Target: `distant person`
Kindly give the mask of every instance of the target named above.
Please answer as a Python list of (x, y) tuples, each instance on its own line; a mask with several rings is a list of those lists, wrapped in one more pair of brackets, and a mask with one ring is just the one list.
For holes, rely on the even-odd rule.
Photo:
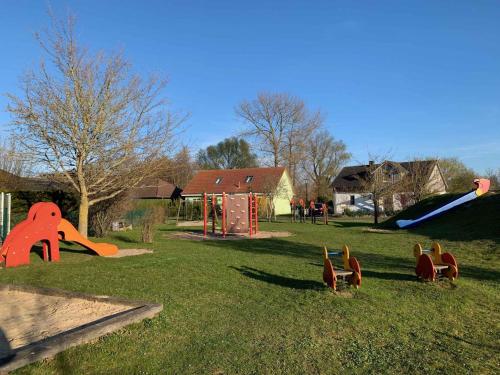
[(305, 223), (305, 204), (303, 199), (301, 198), (300, 197), (298, 206), (299, 214), (299, 218), (301, 223)]
[(296, 211), (297, 207), (296, 206), (296, 202), (293, 196), (290, 201), (291, 217), (291, 221), (292, 223), (296, 222)]
[(316, 223), (315, 208), (315, 204), (314, 200), (311, 200), (309, 206), (309, 212), (311, 216), (311, 223), (314, 224)]
[(325, 203), (323, 203), (322, 206), (322, 212), (323, 216), (324, 224), (328, 225), (328, 205)]

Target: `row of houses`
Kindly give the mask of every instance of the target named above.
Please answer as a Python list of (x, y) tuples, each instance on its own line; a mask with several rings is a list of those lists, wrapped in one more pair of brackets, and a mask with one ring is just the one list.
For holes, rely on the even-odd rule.
[[(135, 198), (176, 198), (181, 196), (188, 201), (200, 200), (203, 193), (214, 194), (219, 197), (223, 193), (230, 194), (253, 193), (271, 199), (273, 203), (275, 215), (290, 214), (290, 201), (295, 195), (291, 179), (286, 169), (282, 167), (275, 168), (254, 168), (223, 170), (203, 170), (198, 172), (182, 191), (168, 182), (157, 179), (147, 182), (135, 189), (133, 194)], [(423, 161), (403, 162), (386, 161), (378, 164), (371, 162), (366, 165), (347, 166), (343, 168), (334, 180), (332, 185), (334, 214), (343, 214), (346, 210), (357, 211), (373, 211), (374, 205), (371, 194), (366, 183), (371, 174), (379, 176), (384, 181), (389, 183), (414, 179), (417, 173), (419, 179), (426, 185), (425, 189), (428, 194), (442, 194), (446, 192), (447, 186), (444, 178), (436, 160)], [(395, 211), (400, 210), (412, 203), (404, 191), (396, 191), (386, 196), (380, 204), (380, 209)]]
[[(137, 199), (176, 199), (183, 198), (189, 201), (195, 201), (201, 199), (203, 193), (212, 194), (219, 196), (223, 193), (230, 194), (253, 193), (271, 200), (275, 215), (290, 214), (290, 201), (296, 194), (290, 177), (285, 167), (275, 168), (253, 168), (222, 170), (204, 170), (198, 171), (189, 183), (182, 189), (160, 178), (153, 178), (145, 179), (143, 183), (131, 191), (131, 197)], [(388, 161), (378, 164), (371, 162), (366, 165), (347, 166), (343, 168), (334, 180), (332, 185), (334, 214), (342, 214), (347, 210), (356, 211), (360, 210), (373, 211), (374, 206), (371, 194), (365, 183), (370, 176), (375, 174), (388, 183), (412, 178), (418, 172), (426, 182), (426, 189), (428, 193), (435, 194), (445, 193), (447, 187), (437, 161), (400, 162)], [(21, 189), (38, 190), (58, 189), (53, 183), (42, 178), (21, 178), (3, 171), (0, 175), (0, 180), (8, 180), (10, 185), (15, 184)], [(410, 202), (404, 199), (405, 191), (398, 191), (386, 197), (380, 204), (382, 210), (400, 210)]]

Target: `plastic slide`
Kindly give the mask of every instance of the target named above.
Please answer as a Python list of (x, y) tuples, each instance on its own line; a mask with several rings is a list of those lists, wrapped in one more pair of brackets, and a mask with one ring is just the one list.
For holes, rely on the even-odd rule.
[(77, 243), (86, 248), (93, 251), (101, 256), (108, 256), (116, 254), (118, 252), (118, 248), (116, 245), (105, 243), (97, 243), (93, 242), (82, 236), (74, 226), (70, 222), (62, 218), (58, 226), (58, 231), (60, 236), (60, 240), (73, 242)]
[(405, 228), (409, 227), (414, 226), (426, 220), (436, 216), (455, 207), (472, 200), (488, 192), (490, 185), (490, 181), (487, 179), (475, 179), (473, 184), (476, 184), (476, 189), (453, 201), (417, 219), (411, 220), (397, 220), (396, 223), (399, 228)]

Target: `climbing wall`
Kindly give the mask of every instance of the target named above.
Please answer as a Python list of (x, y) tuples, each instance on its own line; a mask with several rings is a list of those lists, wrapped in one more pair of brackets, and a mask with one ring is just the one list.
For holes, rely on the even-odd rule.
[(245, 193), (240, 195), (227, 195), (227, 233), (246, 233), (249, 231), (248, 212), (248, 197)]

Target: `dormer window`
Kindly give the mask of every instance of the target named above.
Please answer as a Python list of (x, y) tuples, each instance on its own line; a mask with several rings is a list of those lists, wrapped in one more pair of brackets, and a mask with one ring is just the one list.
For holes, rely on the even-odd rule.
[(245, 183), (248, 183), (252, 182), (254, 177), (252, 176), (246, 176), (245, 181)]
[(215, 180), (215, 184), (220, 184), (222, 182), (223, 178), (221, 177), (217, 177), (216, 182)]

